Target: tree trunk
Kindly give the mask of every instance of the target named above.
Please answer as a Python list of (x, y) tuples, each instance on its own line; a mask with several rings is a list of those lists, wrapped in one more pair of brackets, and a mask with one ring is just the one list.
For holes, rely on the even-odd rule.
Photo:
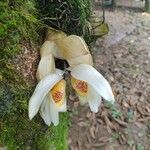
[(145, 12), (146, 12), (150, 13), (150, 0), (145, 0)]

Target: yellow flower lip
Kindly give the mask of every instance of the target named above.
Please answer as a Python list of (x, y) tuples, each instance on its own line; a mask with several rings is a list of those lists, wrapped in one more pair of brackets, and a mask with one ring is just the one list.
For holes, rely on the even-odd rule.
[(71, 82), (73, 87), (78, 94), (82, 96), (86, 96), (88, 91), (88, 86), (87, 82), (73, 78), (72, 76), (71, 78)]
[(55, 86), (54, 86), (50, 92), (51, 95), (53, 100), (57, 106), (61, 106), (65, 99), (65, 93), (66, 81), (64, 80), (59, 81)]

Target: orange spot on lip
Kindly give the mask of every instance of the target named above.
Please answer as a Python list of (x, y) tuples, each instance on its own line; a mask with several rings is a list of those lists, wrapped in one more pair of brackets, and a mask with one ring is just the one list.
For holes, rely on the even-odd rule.
[(75, 86), (76, 86), (76, 88), (80, 90), (82, 93), (86, 93), (87, 91), (87, 83), (83, 81), (78, 81)]
[(59, 81), (55, 86), (54, 86), (50, 92), (51, 96), (52, 96), (53, 100), (57, 105), (61, 105), (64, 101), (65, 97), (65, 93), (66, 81), (64, 80)]
[(52, 94), (52, 96), (55, 102), (56, 103), (60, 102), (63, 98), (63, 93), (59, 91), (54, 91)]
[(87, 82), (75, 79), (76, 78), (71, 77), (71, 82), (73, 87), (76, 91), (77, 93), (83, 96), (85, 96), (86, 95), (88, 90), (88, 86)]

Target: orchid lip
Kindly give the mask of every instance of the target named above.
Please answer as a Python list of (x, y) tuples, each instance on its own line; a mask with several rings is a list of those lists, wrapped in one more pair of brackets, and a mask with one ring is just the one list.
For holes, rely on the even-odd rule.
[(88, 87), (87, 94), (85, 95), (80, 94), (80, 93), (77, 88), (73, 85), (82, 104), (83, 103), (88, 102), (90, 107), (93, 112), (98, 112), (98, 108), (101, 102), (101, 96), (106, 100), (112, 102), (110, 103), (114, 103), (115, 99), (110, 86), (107, 80), (95, 69), (91, 66), (86, 64), (80, 64), (73, 68), (71, 72), (72, 78), (74, 78), (79, 81), (81, 81), (87, 83)]
[(45, 97), (48, 93), (53, 87), (56, 83), (62, 79), (62, 77), (56, 74), (50, 74), (52, 75), (48, 75), (41, 80), (36, 87), (34, 92), (31, 98), (30, 97), (29, 106), (29, 116), (30, 120), (36, 115), (39, 109), (41, 104), (43, 101)]

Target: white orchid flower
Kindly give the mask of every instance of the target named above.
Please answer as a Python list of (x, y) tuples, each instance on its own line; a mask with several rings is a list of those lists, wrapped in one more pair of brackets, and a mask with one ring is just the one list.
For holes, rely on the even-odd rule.
[(76, 92), (78, 96), (80, 101), (82, 104), (87, 103), (88, 103), (91, 110), (92, 111), (96, 113), (97, 111), (98, 113), (98, 107), (100, 106), (101, 102), (101, 95), (105, 100), (110, 101), (113, 103), (115, 101), (114, 96), (112, 92), (111, 88), (107, 80), (95, 69), (91, 66), (86, 64), (81, 64), (79, 65), (78, 65), (71, 70), (71, 81), (72, 85)]
[(41, 58), (38, 66), (36, 75), (37, 79), (39, 82), (35, 89), (35, 90), (29, 102), (29, 116), (30, 120), (37, 114), (40, 109), (40, 114), (46, 124), (50, 126), (51, 122), (56, 126), (59, 122), (59, 112), (65, 112), (66, 110), (66, 93), (65, 95), (66, 81), (62, 79), (64, 78), (61, 76), (65, 73), (64, 72), (60, 70), (55, 68), (55, 64), (54, 57), (58, 58), (63, 59), (63, 57), (60, 51), (60, 50), (55, 43), (55, 40), (65, 37), (66, 35), (65, 33), (61, 32), (51, 28), (52, 29), (49, 29), (47, 34), (46, 41), (45, 41), (40, 49), (40, 54)]
[[(59, 122), (59, 112), (65, 112), (66, 110), (66, 98), (65, 93), (66, 81), (62, 79), (64, 78), (62, 76), (64, 72), (60, 70), (55, 68), (55, 65), (54, 58), (53, 54), (48, 51), (52, 51), (52, 49), (47, 50), (47, 47), (41, 51), (41, 59), (38, 66), (36, 76), (39, 81), (38, 85), (37, 85), (33, 94), (29, 102), (29, 115), (30, 121), (38, 112), (40, 108), (40, 114), (46, 124), (50, 126), (51, 122), (56, 126)], [(47, 52), (49, 53), (45, 54), (43, 54)]]
[(40, 108), (40, 114), (46, 124), (49, 125), (50, 125), (52, 121), (55, 126), (58, 125), (59, 121), (59, 112), (65, 112), (66, 110), (66, 99), (65, 92), (66, 82), (61, 78), (63, 77), (57, 74), (46, 75), (43, 79), (42, 78), (36, 87), (34, 92), (29, 102), (29, 115), (30, 121), (38, 112)]
[(59, 112), (66, 112), (66, 92), (65, 94), (66, 82), (62, 76), (65, 73), (55, 68), (55, 64), (54, 57), (57, 58), (67, 60), (70, 66), (67, 70), (71, 69), (71, 81), (72, 85), (80, 99), (81, 103), (89, 103), (90, 109), (94, 112), (98, 112), (98, 108), (101, 102), (101, 96), (108, 101), (114, 102), (115, 100), (110, 86), (106, 79), (95, 69), (92, 67), (93, 63), (93, 60), (87, 45), (81, 37), (74, 35), (67, 36), (64, 32), (58, 31), (54, 29), (50, 29), (47, 34), (46, 40), (40, 49), (40, 53), (41, 59), (38, 66), (36, 76), (39, 82), (35, 89), (35, 90), (29, 102), (29, 116), (30, 120), (37, 114), (40, 109), (40, 114), (46, 124), (50, 125), (52, 121), (55, 126), (59, 124)]

